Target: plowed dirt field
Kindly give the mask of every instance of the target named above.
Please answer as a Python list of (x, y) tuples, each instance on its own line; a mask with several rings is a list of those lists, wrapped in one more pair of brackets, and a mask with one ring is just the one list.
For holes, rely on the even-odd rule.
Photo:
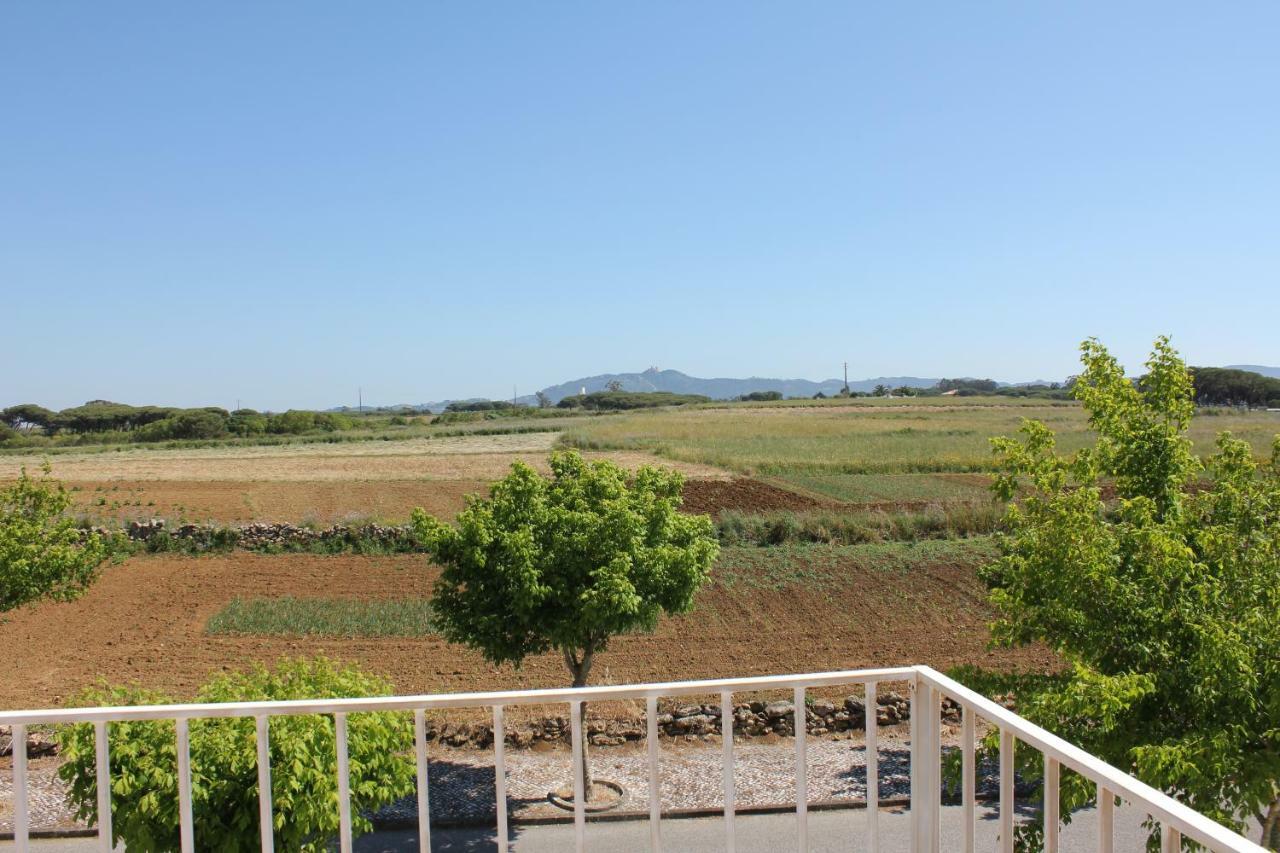
[[(390, 678), (400, 693), (562, 686), (566, 678), (561, 660), (552, 654), (528, 661), (520, 672), (488, 665), (476, 654), (434, 637), (415, 639), (341, 639), (208, 636), (203, 629), (208, 618), (235, 597), (284, 596), (371, 599), (428, 597), (436, 572), (422, 558), (290, 555), (268, 556), (236, 553), (217, 557), (136, 557), (108, 569), (82, 599), (65, 603), (46, 602), (7, 614), (0, 626), (0, 709), (58, 706), (70, 701), (82, 688), (103, 678), (115, 683), (133, 682), (187, 698), (210, 673), (290, 656), (323, 655), (359, 663)], [(942, 668), (965, 662), (1000, 668), (1052, 668), (1056, 659), (1042, 648), (994, 651), (987, 648), (987, 609), (972, 554), (887, 569), (831, 551), (818, 582), (797, 572), (794, 581), (783, 581), (757, 556), (762, 549), (726, 550), (694, 613), (662, 622), (655, 636), (621, 636), (598, 660), (593, 678), (597, 684), (821, 670), (923, 662)]]

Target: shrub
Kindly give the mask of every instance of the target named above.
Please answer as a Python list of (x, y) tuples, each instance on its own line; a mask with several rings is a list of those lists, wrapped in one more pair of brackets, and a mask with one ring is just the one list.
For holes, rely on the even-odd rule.
[(560, 408), (583, 408), (591, 410), (624, 410), (708, 402), (710, 398), (702, 395), (690, 394), (677, 394), (669, 392), (644, 392), (603, 391), (582, 395), (565, 397), (556, 405)]
[(180, 439), (209, 439), (223, 436), (227, 434), (228, 418), (210, 410), (188, 410), (147, 424), (138, 428), (135, 432), (136, 441), (150, 442)]
[(269, 416), (267, 424), (267, 431), (276, 434), (298, 434), (307, 432), (316, 428), (315, 412), (295, 410), (290, 410), (283, 413)]
[(0, 492), (0, 613), (42, 599), (68, 600), (79, 596), (95, 579), (99, 568), (109, 555), (109, 548), (97, 534), (82, 534), (65, 514), (72, 501), (63, 485), (49, 476), (50, 468), (46, 462), (43, 478), (37, 480), (29, 476), (24, 467), (17, 482)]
[(341, 431), (350, 430), (355, 427), (355, 421), (350, 417), (346, 415), (337, 413), (317, 413), (315, 419), (317, 428), (324, 431)]
[[(277, 850), (324, 851), (339, 827), (335, 728), (332, 715), (272, 716), (269, 729), (274, 834)], [(253, 718), (211, 718), (189, 722), (194, 835), (200, 842), (230, 853), (259, 850), (257, 774), (255, 727)], [(179, 834), (175, 731), (173, 721), (114, 722), (110, 728), (113, 839), (131, 850), (179, 850)], [(353, 828), (359, 834), (372, 829), (368, 814), (414, 791), (413, 736), (411, 724), (402, 713), (352, 713), (347, 722)], [(197, 702), (231, 702), (358, 697), (390, 694), (392, 686), (382, 679), (322, 660), (282, 662), (271, 672), (260, 666), (250, 672), (219, 676), (199, 690)], [(65, 761), (58, 774), (68, 785), (68, 800), (82, 820), (97, 821), (96, 778), (93, 725), (77, 724), (61, 728), (57, 739)], [(84, 705), (105, 706), (169, 703), (168, 697), (136, 688), (104, 686), (84, 692), (80, 698)]]
[(231, 413), (228, 423), (228, 429), (231, 433), (241, 436), (261, 435), (267, 431), (268, 420), (266, 416), (252, 409), (237, 409)]

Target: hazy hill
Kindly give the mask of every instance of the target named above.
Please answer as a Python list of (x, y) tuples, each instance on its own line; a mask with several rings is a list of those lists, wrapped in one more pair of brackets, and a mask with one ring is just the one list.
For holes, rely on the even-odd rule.
[(1270, 378), (1280, 378), (1280, 367), (1265, 366), (1257, 365), (1227, 365), (1226, 368), (1231, 369), (1254, 372)]
[[(588, 393), (605, 390), (611, 381), (621, 382), (623, 390), (640, 392), (665, 391), (681, 394), (699, 394), (715, 399), (729, 399), (754, 391), (778, 391), (785, 397), (811, 397), (820, 391), (829, 396), (839, 393), (844, 384), (842, 379), (830, 379), (820, 381), (756, 377), (742, 378), (702, 378), (690, 376), (679, 371), (651, 369), (638, 373), (611, 373), (577, 379), (542, 389), (554, 403), (565, 397), (578, 394), (585, 388)], [(871, 391), (876, 385), (930, 387), (938, 383), (938, 378), (900, 376), (852, 380), (848, 383), (853, 391)]]

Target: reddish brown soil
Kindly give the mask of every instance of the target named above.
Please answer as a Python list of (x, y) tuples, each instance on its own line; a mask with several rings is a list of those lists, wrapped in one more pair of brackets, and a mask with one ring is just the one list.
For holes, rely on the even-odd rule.
[[(104, 678), (113, 683), (134, 682), (186, 698), (212, 673), (289, 656), (321, 655), (355, 662), (390, 677), (399, 693), (561, 686), (566, 678), (561, 660), (552, 654), (529, 660), (520, 672), (491, 666), (474, 653), (435, 638), (350, 640), (271, 637), (209, 637), (202, 630), (207, 619), (234, 597), (295, 595), (370, 599), (427, 596), (437, 572), (417, 557), (271, 556), (238, 553), (215, 557), (137, 557), (109, 569), (79, 601), (28, 606), (7, 615), (0, 628), (0, 708), (57, 706), (69, 702), (84, 687)], [(920, 663), (942, 668), (965, 662), (1004, 669), (1055, 667), (1055, 659), (1046, 649), (994, 650), (987, 649), (989, 611), (972, 566), (930, 565), (904, 572), (860, 568), (851, 563), (838, 588), (796, 583), (776, 590), (714, 582), (701, 594), (694, 613), (662, 622), (655, 635), (619, 637), (596, 662), (595, 683), (658, 681)]]
[(832, 506), (834, 502), (825, 502), (815, 497), (786, 489), (759, 480), (738, 477), (731, 480), (688, 480), (685, 485), (683, 510), (692, 513), (706, 513), (714, 515), (726, 510), (754, 513), (782, 510), (804, 511)]
[[(439, 518), (452, 519), (464, 505), (465, 495), (487, 493), (489, 482), (481, 479), (458, 480), (418, 480), (362, 481), (198, 481), (142, 480), (101, 482), (79, 481), (66, 484), (72, 489), (77, 511), (102, 524), (157, 517), (198, 522), (243, 523), (253, 521), (311, 522), (326, 523), (369, 517), (391, 521), (406, 520), (414, 507), (421, 507)], [(815, 509), (832, 504), (754, 479), (736, 478), (729, 480), (686, 480), (684, 511), (715, 514), (727, 509), (748, 512)]]

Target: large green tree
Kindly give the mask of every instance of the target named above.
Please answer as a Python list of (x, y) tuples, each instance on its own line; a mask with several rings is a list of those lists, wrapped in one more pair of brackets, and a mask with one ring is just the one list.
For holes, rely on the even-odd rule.
[(0, 613), (43, 598), (66, 600), (80, 595), (96, 577), (99, 568), (109, 555), (106, 543), (95, 533), (83, 534), (66, 514), (72, 500), (63, 485), (49, 476), (50, 470), (46, 463), (42, 478), (31, 477), (24, 468), (16, 482), (0, 491)]
[[(993, 628), (996, 640), (1007, 643), (1047, 642), (1073, 666), (1069, 675), (1049, 688), (1020, 697), (1020, 712), (1224, 823), (1242, 829), (1251, 817), (1263, 823), (1263, 844), (1280, 850), (1280, 435), (1269, 461), (1256, 460), (1249, 445), (1224, 433), (1218, 437), (1216, 454), (1202, 464), (1185, 435), (1194, 411), (1191, 374), (1165, 338), (1157, 340), (1144, 376), (1134, 382), (1100, 343), (1091, 339), (1082, 345), (1083, 372), (1071, 391), (1083, 404), (1098, 442), (1069, 457), (1056, 451), (1054, 433), (1041, 422), (1025, 422), (1020, 440), (1001, 438), (994, 442), (1001, 469), (995, 487), (1001, 497), (1012, 500), (1000, 559), (984, 571), (999, 617)], [(1063, 814), (1089, 801), (1094, 791), (1070, 773), (1063, 781)], [(1039, 834), (1030, 826), (1021, 841), (1034, 848)]]
[(587, 462), (576, 452), (553, 454), (549, 478), (520, 462), (513, 465), (510, 474), (491, 488), (488, 499), (471, 499), (453, 527), (416, 510), (412, 518), (416, 533), (435, 562), (444, 567), (432, 599), (437, 627), (446, 638), (478, 650), (491, 662), (519, 666), (529, 656), (554, 651), (562, 656), (575, 687), (586, 686), (595, 658), (617, 634), (653, 630), (661, 615), (688, 611), (719, 550), (709, 517), (679, 513), (683, 478), (678, 472), (645, 466), (632, 475), (610, 461)]

